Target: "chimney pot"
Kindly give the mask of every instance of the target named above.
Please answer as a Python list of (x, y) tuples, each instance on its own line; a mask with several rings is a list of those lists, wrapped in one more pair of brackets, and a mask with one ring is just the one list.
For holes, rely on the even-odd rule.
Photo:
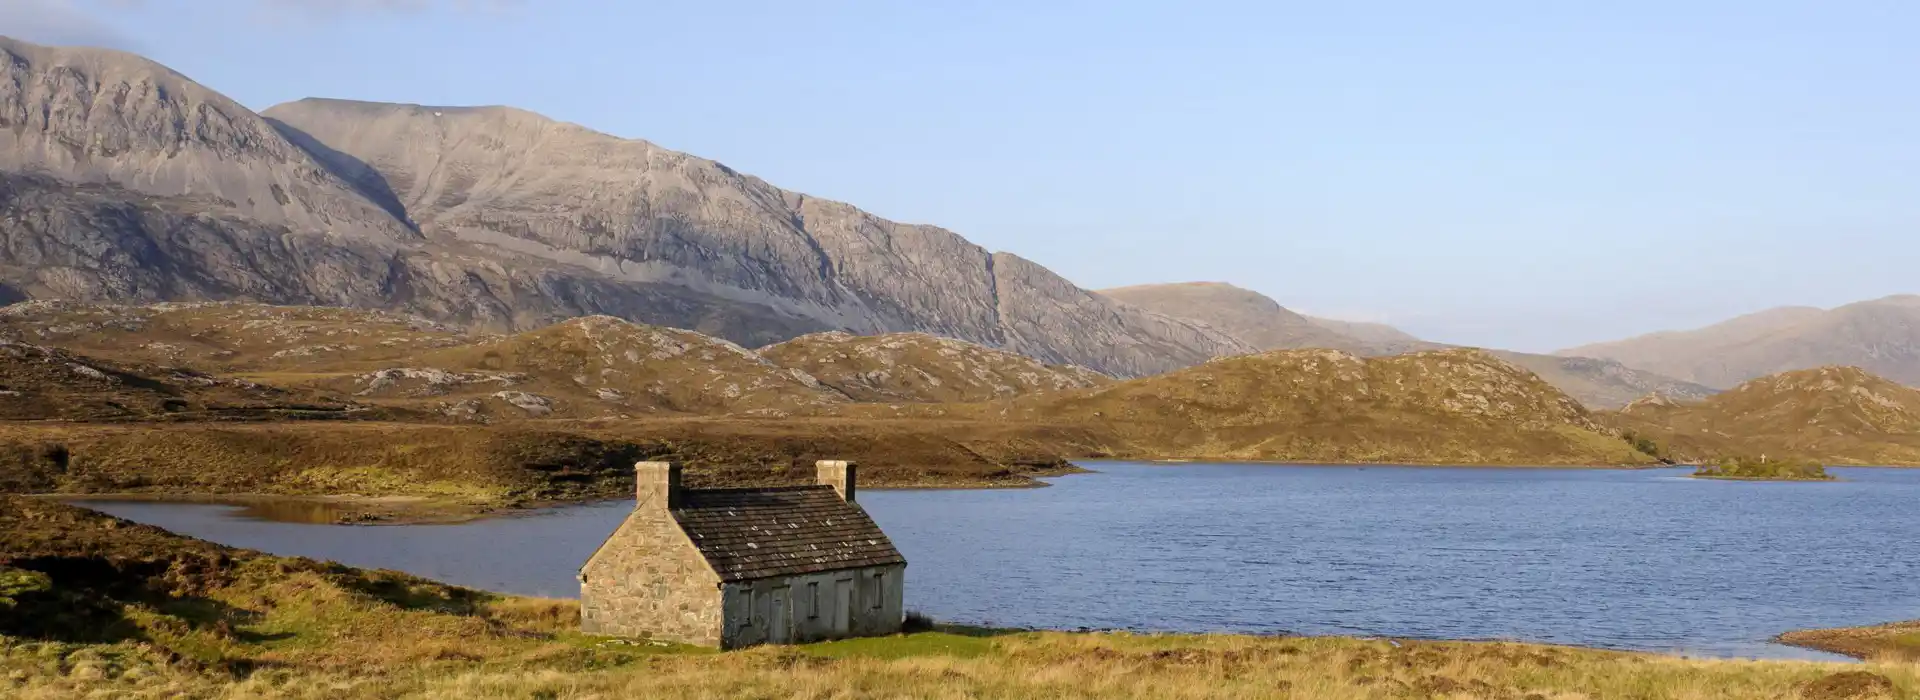
[(850, 461), (838, 460), (822, 460), (816, 462), (817, 483), (832, 486), (846, 502), (855, 502), (857, 485), (856, 472), (856, 464)]
[(649, 508), (672, 510), (681, 507), (683, 492), (682, 483), (682, 469), (679, 464), (670, 462), (639, 462), (635, 464), (636, 478), (636, 509)]

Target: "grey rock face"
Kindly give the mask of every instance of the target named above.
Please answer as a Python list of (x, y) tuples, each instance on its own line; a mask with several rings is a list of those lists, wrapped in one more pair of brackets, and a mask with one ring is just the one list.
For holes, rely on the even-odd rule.
[(445, 108), (308, 100), (275, 107), (264, 117), (149, 60), (113, 51), (43, 47), (0, 37), (0, 206), (4, 206), (0, 301), (27, 296), (122, 302), (219, 299), (394, 309), (492, 330), (522, 330), (590, 313), (687, 328), (755, 347), (820, 330), (929, 332), (1126, 376), (1164, 371), (1253, 348), (1204, 326), (1113, 303), (1015, 256), (991, 253), (942, 228), (894, 223), (842, 204), (788, 192), (714, 162), (508, 108)]
[(0, 37), (0, 171), (42, 173), (77, 182), (112, 182), (141, 193), (163, 196), (190, 195), (261, 223), (349, 237), (399, 241), (418, 237), (404, 225), (372, 204), (250, 110), (159, 65), (133, 55), (104, 50), (44, 47)]
[(270, 108), (265, 115), (327, 148), (338, 172), (387, 191), (429, 237), (453, 239), (553, 264), (589, 270), (606, 279), (627, 283), (667, 283), (856, 333), (923, 331), (1009, 349), (1049, 362), (1079, 364), (1123, 375), (1153, 374), (1221, 355), (1252, 351), (1250, 346), (1197, 324), (1141, 311), (1089, 293), (1028, 260), (987, 251), (942, 228), (894, 223), (846, 205), (779, 189), (718, 163), (504, 107), (454, 108), (309, 99)]

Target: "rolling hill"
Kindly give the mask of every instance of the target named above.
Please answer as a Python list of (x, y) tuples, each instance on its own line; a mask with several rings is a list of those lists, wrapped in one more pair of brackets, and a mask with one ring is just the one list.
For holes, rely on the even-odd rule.
[(1526, 371), (1476, 349), (1431, 351), (1370, 359), (1330, 350), (1285, 350), (1218, 360), (1186, 370), (1058, 395), (1042, 395), (1023, 401), (1008, 417), (1104, 424), (1126, 446), (1121, 454), (1159, 458), (1466, 464), (1638, 464), (1652, 461), (1594, 421), (1578, 402)]
[(1757, 379), (1699, 402), (1678, 402), (1656, 396), (1633, 404), (1606, 419), (1660, 444), (1671, 455), (1684, 461), (1738, 456), (1814, 460), (1825, 464), (1920, 465), (1920, 391), (1852, 367), (1825, 367), (1787, 372)]

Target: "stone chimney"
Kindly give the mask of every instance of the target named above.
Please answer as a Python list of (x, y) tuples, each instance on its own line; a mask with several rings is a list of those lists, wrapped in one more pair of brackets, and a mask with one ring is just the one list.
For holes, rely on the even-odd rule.
[(834, 460), (816, 461), (817, 483), (832, 486), (845, 501), (852, 502), (856, 501), (856, 464), (848, 461)]
[(682, 469), (680, 465), (670, 462), (639, 462), (635, 464), (637, 509), (675, 509), (680, 507), (682, 502)]

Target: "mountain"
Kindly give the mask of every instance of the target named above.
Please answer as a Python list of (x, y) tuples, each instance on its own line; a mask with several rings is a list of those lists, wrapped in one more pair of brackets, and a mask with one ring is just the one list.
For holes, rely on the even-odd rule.
[(1114, 303), (1012, 254), (989, 252), (942, 228), (889, 222), (846, 205), (780, 189), (718, 163), (504, 107), (461, 108), (303, 100), (256, 114), (164, 67), (130, 54), (94, 49), (43, 47), (9, 39), (0, 42), (0, 210), (0, 300), (63, 298), (89, 302), (234, 301), (385, 309), (497, 332), (530, 330), (572, 317), (600, 314), (694, 330), (754, 347), (817, 331), (926, 332), (1122, 375), (1150, 374), (1252, 349), (1206, 327)]
[(1829, 464), (1920, 465), (1920, 391), (1853, 367), (1825, 367), (1792, 371), (1756, 379), (1700, 402), (1676, 402), (1659, 396), (1633, 403), (1611, 418), (1622, 427), (1649, 438), (1679, 459), (1705, 459), (1734, 456), (1813, 460)]
[[(1015, 351), (1051, 363), (1073, 363), (1122, 374), (1152, 373), (1248, 349), (1232, 340), (1192, 324), (1130, 309), (1080, 289), (1044, 268), (1010, 254), (989, 252), (942, 228), (889, 222), (845, 204), (783, 190), (721, 164), (506, 107), (455, 108), (308, 99), (273, 107), (264, 113), (286, 128), (325, 146), (339, 169), (386, 191), (428, 235), (497, 250), (534, 263), (571, 266), (622, 283), (668, 286), (767, 309), (801, 325), (866, 334), (921, 331)], [(670, 318), (654, 322), (708, 331)]]
[(1619, 408), (1641, 397), (1656, 394), (1681, 400), (1698, 400), (1713, 395), (1717, 391), (1708, 387), (1629, 367), (1617, 361), (1583, 357), (1558, 356), (1506, 351), (1490, 351), (1493, 355), (1533, 372), (1549, 383), (1573, 396), (1590, 409), (1601, 410)]
[(758, 353), (778, 365), (804, 372), (858, 401), (947, 403), (978, 402), (1012, 398), (1038, 392), (1085, 388), (1112, 381), (1106, 376), (1075, 366), (1049, 366), (1027, 357), (956, 340), (919, 333), (898, 333), (876, 336), (857, 336), (840, 331), (809, 335), (760, 349)]
[(1614, 464), (1651, 462), (1594, 421), (1580, 404), (1529, 372), (1480, 351), (1455, 349), (1367, 359), (1332, 350), (1288, 350), (1216, 360), (1187, 370), (1058, 395), (1043, 395), (1025, 400), (1010, 418), (1100, 423), (1127, 444), (1121, 455), (1161, 458), (1409, 463), (1520, 464)]
[[(1222, 283), (1189, 283), (1135, 286), (1101, 291), (1105, 295), (1157, 313), (1195, 320), (1264, 350), (1314, 348), (1334, 349), (1363, 356), (1384, 356), (1450, 347), (1442, 344), (1427, 342), (1384, 324), (1339, 321), (1302, 316), (1259, 293)], [(1714, 392), (1709, 388), (1626, 367), (1617, 362), (1579, 357), (1560, 357), (1494, 350), (1494, 355), (1533, 372), (1593, 409), (1619, 408), (1636, 398), (1654, 392), (1685, 399), (1702, 398)]]
[(1367, 343), (1379, 345), (1400, 344), (1414, 345), (1426, 342), (1414, 336), (1390, 325), (1379, 323), (1350, 321), (1309, 316), (1303, 316), (1306, 320), (1324, 329)]
[(1751, 379), (1787, 371), (1833, 365), (1854, 366), (1911, 386), (1920, 386), (1920, 296), (1906, 295), (1856, 303), (1829, 310), (1801, 307), (1780, 308), (1740, 317), (1723, 323), (1691, 331), (1667, 331), (1620, 341), (1571, 348), (1558, 353), (1614, 359), (1630, 366), (1716, 387), (1729, 387)]
[(1143, 285), (1099, 290), (1099, 294), (1139, 308), (1174, 317), (1196, 320), (1234, 336), (1261, 350), (1297, 348), (1327, 348), (1363, 354), (1388, 354), (1369, 342), (1336, 330), (1285, 308), (1269, 297), (1227, 283), (1196, 282)]

